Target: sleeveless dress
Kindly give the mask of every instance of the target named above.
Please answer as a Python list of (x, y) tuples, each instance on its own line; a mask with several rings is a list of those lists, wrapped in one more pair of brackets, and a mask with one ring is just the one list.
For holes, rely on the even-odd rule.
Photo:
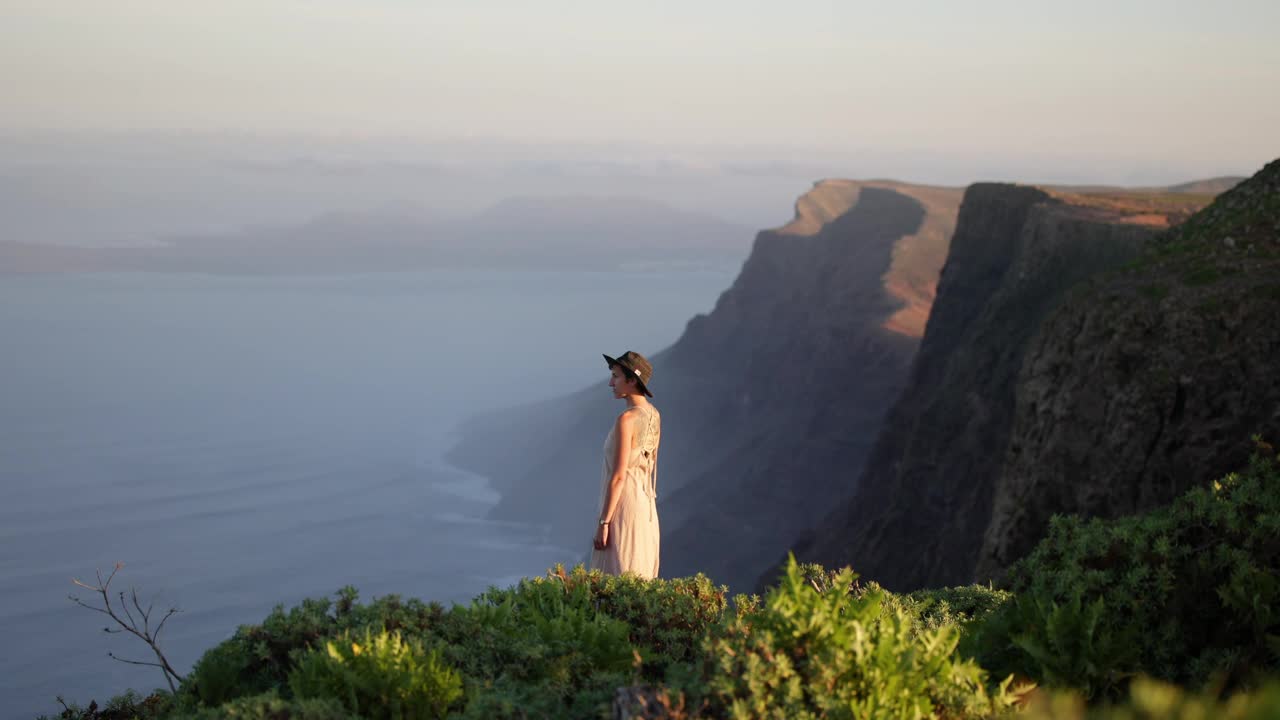
[[(590, 567), (614, 575), (631, 572), (645, 578), (657, 578), (659, 567), (659, 526), (656, 507), (657, 452), (661, 434), (660, 415), (651, 405), (641, 405), (627, 411), (640, 413), (636, 423), (632, 446), (618, 502), (610, 522), (607, 548), (592, 551)], [(606, 438), (604, 445), (603, 481), (599, 506), (603, 507), (613, 473), (618, 441), (615, 423)]]

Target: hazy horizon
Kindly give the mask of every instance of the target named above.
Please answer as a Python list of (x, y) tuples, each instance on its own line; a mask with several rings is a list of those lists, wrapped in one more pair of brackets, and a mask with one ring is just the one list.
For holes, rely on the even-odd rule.
[[(543, 144), (471, 140), (458, 143), (202, 131), (0, 131), (0, 212), (8, 220), (0, 242), (103, 247), (168, 243), (191, 237), (221, 237), (233, 242), (328, 230), (334, 220), (355, 219), (365, 230), (434, 225), (483, 217), (514, 198), (548, 199), (566, 230), (609, 207), (684, 218), (682, 234), (695, 233), (709, 221), (740, 229), (733, 244), (746, 248), (757, 230), (779, 227), (792, 220), (795, 201), (823, 178), (891, 179), (922, 184), (964, 186), (981, 180), (1078, 185), (1164, 186), (1224, 175), (1251, 176), (1266, 159), (1238, 167), (1225, 163), (1196, 172), (1170, 164), (1104, 172), (1085, 158), (1069, 158), (1041, 168), (1033, 157), (1001, 165), (976, 156), (870, 151), (859, 154), (771, 152), (764, 148), (720, 149), (612, 144)], [(615, 213), (620, 221), (610, 225), (624, 233), (626, 213)], [(585, 200), (577, 207), (565, 198)]]
[(841, 176), (894, 178), (923, 183), (964, 184), (977, 180), (1165, 184), (1218, 175), (1247, 175), (1280, 152), (1280, 94), (1280, 47), (1271, 37), (1280, 20), (1280, 5), (1244, 0), (1223, 7), (1184, 2), (1087, 2), (1050, 6), (1002, 1), (960, 6), (927, 2), (893, 5), (805, 2), (782, 5), (715, 2), (618, 6), (609, 4), (484, 2), (452, 5), (354, 0), (198, 3), (149, 0), (98, 3), (7, 2), (0, 32), (0, 78), (9, 89), (0, 133), (144, 131), (464, 148), (483, 154), (565, 155), (772, 166), (788, 163)]

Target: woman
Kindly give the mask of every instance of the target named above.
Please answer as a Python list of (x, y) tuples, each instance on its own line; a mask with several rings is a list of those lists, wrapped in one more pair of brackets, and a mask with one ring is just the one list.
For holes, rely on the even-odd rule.
[(659, 567), (659, 526), (656, 508), (656, 473), (658, 448), (660, 441), (660, 415), (648, 399), (653, 394), (646, 388), (652, 374), (652, 365), (640, 354), (629, 351), (616, 358), (604, 355), (611, 372), (609, 385), (616, 399), (625, 400), (627, 407), (620, 415), (605, 440), (601, 504), (590, 567), (615, 575), (631, 572), (645, 578), (656, 578)]

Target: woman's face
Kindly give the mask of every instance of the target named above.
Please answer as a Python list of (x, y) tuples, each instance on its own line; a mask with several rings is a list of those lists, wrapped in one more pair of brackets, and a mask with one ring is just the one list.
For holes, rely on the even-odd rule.
[(623, 398), (629, 395), (635, 394), (637, 390), (633, 381), (629, 380), (618, 366), (611, 366), (610, 371), (610, 375), (609, 386), (612, 390), (615, 398)]

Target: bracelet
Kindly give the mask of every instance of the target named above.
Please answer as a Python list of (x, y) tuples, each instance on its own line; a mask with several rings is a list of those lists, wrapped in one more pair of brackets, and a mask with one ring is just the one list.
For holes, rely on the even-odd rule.
[(605, 526), (607, 525), (611, 522), (607, 520), (600, 520), (599, 523), (600, 526)]

